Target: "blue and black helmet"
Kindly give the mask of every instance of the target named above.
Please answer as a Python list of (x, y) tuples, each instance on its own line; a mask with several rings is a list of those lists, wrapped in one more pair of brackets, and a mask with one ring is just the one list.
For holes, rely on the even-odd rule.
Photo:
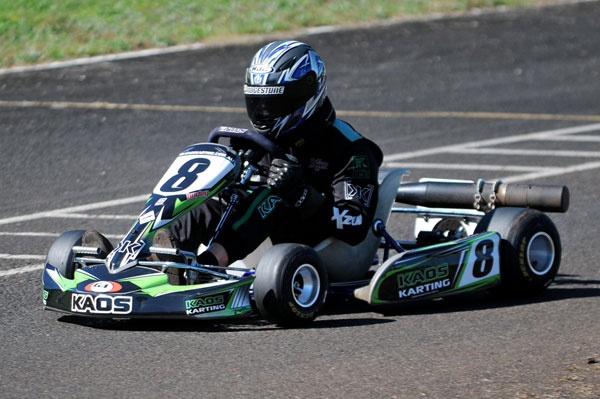
[(248, 115), (255, 129), (261, 133), (275, 140), (280, 138), (307, 120), (324, 102), (326, 95), (326, 73), (324, 64), (319, 55), (309, 45), (295, 41), (276, 41), (265, 46), (256, 53), (247, 69), (244, 90)]

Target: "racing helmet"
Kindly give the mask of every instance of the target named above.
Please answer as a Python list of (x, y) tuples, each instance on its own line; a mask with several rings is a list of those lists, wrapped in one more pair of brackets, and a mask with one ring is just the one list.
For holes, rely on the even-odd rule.
[(307, 44), (296, 41), (277, 41), (266, 45), (255, 54), (246, 72), (244, 92), (248, 115), (254, 128), (260, 133), (265, 135), (273, 140), (279, 139), (300, 125), (312, 116), (315, 110), (323, 104), (326, 96), (326, 73), (324, 63), (318, 54)]

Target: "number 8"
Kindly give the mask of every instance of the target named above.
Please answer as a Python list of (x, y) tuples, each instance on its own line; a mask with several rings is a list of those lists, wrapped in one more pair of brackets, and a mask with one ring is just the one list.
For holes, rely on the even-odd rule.
[(493, 255), (494, 245), (493, 241), (489, 240), (484, 240), (478, 244), (475, 250), (476, 260), (473, 267), (473, 277), (480, 278), (485, 276), (491, 272), (493, 265)]
[(208, 159), (201, 158), (199, 159), (193, 159), (183, 164), (175, 175), (174, 175), (161, 187), (161, 191), (168, 192), (175, 192), (184, 190), (192, 185), (196, 181), (198, 174), (207, 169), (210, 163)]

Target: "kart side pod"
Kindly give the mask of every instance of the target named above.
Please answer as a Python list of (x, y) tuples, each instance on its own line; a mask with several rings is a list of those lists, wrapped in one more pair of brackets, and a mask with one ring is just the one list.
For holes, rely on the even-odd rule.
[(490, 210), (496, 207), (527, 207), (546, 212), (566, 212), (569, 206), (570, 196), (568, 187), (559, 185), (543, 185), (503, 183), (499, 180), (488, 184), (482, 179), (476, 182), (428, 181), (402, 184), (397, 191), (396, 201), (402, 203), (437, 208), (471, 208), (485, 210)]
[(354, 291), (355, 297), (375, 305), (399, 303), (419, 299), (439, 297), (496, 285), (500, 283), (500, 261), (499, 257), (500, 241), (500, 234), (493, 232), (486, 232), (460, 240), (400, 253), (387, 260), (376, 272), (368, 286), (359, 288)]

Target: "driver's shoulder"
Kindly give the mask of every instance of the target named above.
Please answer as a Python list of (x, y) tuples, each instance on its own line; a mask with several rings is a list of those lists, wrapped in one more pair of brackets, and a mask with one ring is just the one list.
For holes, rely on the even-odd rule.
[(329, 132), (330, 142), (328, 146), (332, 151), (336, 151), (339, 156), (351, 157), (357, 155), (369, 155), (375, 159), (377, 166), (381, 164), (383, 156), (381, 149), (372, 141), (362, 135), (349, 123), (340, 119), (335, 119), (330, 126)]
[(331, 138), (342, 142), (351, 143), (355, 142), (364, 138), (351, 124), (347, 122), (337, 118), (330, 124), (328, 131)]

